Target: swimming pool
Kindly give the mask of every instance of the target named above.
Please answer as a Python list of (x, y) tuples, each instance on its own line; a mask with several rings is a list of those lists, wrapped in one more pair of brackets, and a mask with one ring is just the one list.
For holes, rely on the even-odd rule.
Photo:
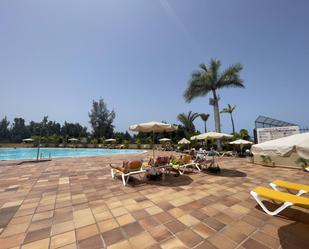
[[(49, 158), (49, 157), (53, 158), (76, 157), (92, 156), (107, 155), (130, 154), (135, 154), (145, 152), (142, 150), (137, 150), (115, 149), (85, 149), (63, 148), (40, 148), (40, 157), (42, 154), (42, 158)], [(37, 155), (37, 148), (0, 148), (0, 160), (9, 160), (30, 159), (36, 159)]]

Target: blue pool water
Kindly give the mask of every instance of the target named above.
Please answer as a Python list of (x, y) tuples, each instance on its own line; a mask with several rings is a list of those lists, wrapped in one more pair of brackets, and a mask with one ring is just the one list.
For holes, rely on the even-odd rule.
[[(134, 154), (141, 153), (145, 152), (141, 150), (111, 149), (85, 149), (63, 148), (40, 148), (40, 155), (42, 152), (42, 158), (49, 158), (49, 154), (53, 158), (74, 157), (93, 156), (106, 155), (129, 154)], [(37, 148), (6, 148), (2, 149), (1, 147), (0, 152), (0, 160), (8, 160), (31, 159), (36, 159), (37, 153)]]

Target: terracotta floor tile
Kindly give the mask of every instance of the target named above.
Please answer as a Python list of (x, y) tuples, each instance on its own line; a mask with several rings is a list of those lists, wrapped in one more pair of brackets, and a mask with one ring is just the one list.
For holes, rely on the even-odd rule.
[(115, 208), (111, 210), (112, 214), (116, 217), (129, 213), (128, 212), (126, 209), (122, 207), (117, 207), (119, 208)]
[(84, 209), (83, 209), (76, 211), (73, 212), (73, 213), (75, 228), (79, 228), (87, 225), (94, 224), (95, 222), (95, 220), (90, 209), (88, 208)]
[(145, 230), (149, 230), (154, 227), (159, 225), (159, 224), (154, 218), (149, 216), (150, 217), (147, 217), (138, 221), (138, 222)]
[(208, 217), (210, 218), (206, 218), (203, 222), (213, 229), (217, 231), (219, 231), (225, 227), (225, 224), (215, 219), (216, 218)]
[(28, 229), (28, 233), (29, 232), (45, 228), (50, 227), (51, 227), (52, 223), (52, 219), (45, 219), (47, 220), (42, 220), (36, 221), (31, 223)]
[(151, 236), (148, 232), (144, 232), (139, 234), (135, 236), (129, 238), (130, 243), (134, 249), (145, 249), (150, 247), (155, 244), (156, 244), (156, 242)]
[(131, 245), (128, 240), (124, 240), (117, 243), (113, 244), (107, 248), (110, 249), (134, 249)]
[(208, 239), (210, 243), (217, 247), (217, 248), (224, 249), (233, 249), (237, 247), (237, 245), (238, 244), (219, 233), (216, 233)]
[(215, 232), (216, 234), (216, 231), (205, 224), (203, 223), (199, 223), (195, 225), (192, 228), (195, 232), (203, 238), (205, 239), (214, 234)]
[(97, 228), (96, 224), (91, 225), (87, 226), (77, 229), (76, 231), (77, 239), (78, 240), (83, 240), (98, 234), (99, 232)]
[(98, 249), (103, 248), (104, 245), (100, 235), (97, 235), (90, 237), (86, 239), (82, 240), (78, 242), (79, 246), (80, 249), (87, 249), (89, 248), (94, 249)]
[(52, 218), (53, 216), (54, 211), (52, 210), (48, 211), (39, 213), (35, 213), (33, 216), (32, 221), (35, 221), (45, 219)]
[(280, 241), (277, 239), (264, 233), (259, 231), (259, 232), (256, 233), (251, 237), (255, 240), (271, 248), (276, 249), (274, 248), (279, 248), (280, 244)]
[(239, 244), (247, 238), (247, 236), (246, 235), (242, 233), (238, 230), (233, 227), (228, 227), (222, 231), (223, 236), (224, 235), (235, 242)]
[(102, 233), (113, 229), (118, 227), (119, 226), (116, 220), (114, 219), (110, 219), (108, 220), (102, 221), (98, 223), (99, 228)]
[(163, 225), (158, 225), (160, 226), (153, 227), (153, 228), (149, 230), (149, 232), (154, 239), (158, 242), (161, 242), (174, 235)]
[(12, 225), (16, 225), (26, 223), (30, 223), (32, 218), (32, 215), (26, 215), (28, 216), (15, 217), (10, 220), (9, 225), (9, 226)]
[(204, 240), (204, 239), (197, 234), (191, 230), (190, 229), (186, 229), (186, 230), (180, 232), (175, 235), (182, 241), (182, 243), (191, 248), (197, 245)]
[(121, 227), (127, 235), (129, 237), (135, 236), (136, 235), (144, 231), (143, 227), (137, 222), (133, 222), (133, 223), (128, 224)]
[[(205, 241), (199, 244), (199, 245), (194, 248), (196, 249), (219, 249), (216, 247), (208, 241)], [(240, 247), (239, 249), (241, 249)]]
[(50, 249), (58, 248), (75, 242), (76, 240), (75, 235), (75, 231), (70, 231), (68, 232), (56, 235), (52, 237), (51, 236)]
[(145, 210), (140, 210), (132, 212), (132, 216), (135, 217), (136, 220), (138, 220), (146, 217), (149, 216), (149, 212), (148, 214)]
[(28, 227), (29, 227), (29, 223), (21, 223), (23, 224), (19, 224), (8, 226), (4, 229), (0, 236), (1, 237), (6, 237), (21, 233), (25, 233)]
[(255, 227), (257, 227), (261, 226), (264, 222), (264, 220), (262, 220), (256, 217), (249, 215), (247, 215), (243, 217), (242, 220), (251, 225)]
[(200, 221), (194, 217), (188, 214), (183, 216), (182, 216), (177, 219), (185, 225), (189, 227), (199, 223)]
[(77, 249), (77, 244), (75, 243), (71, 243), (73, 244), (69, 244), (59, 248), (60, 249)]
[(224, 213), (221, 212), (217, 214), (212, 218), (214, 218), (220, 222), (227, 225), (228, 224), (232, 223), (234, 221), (231, 217)]
[(74, 228), (74, 222), (72, 221), (68, 221), (61, 223), (57, 223), (53, 225), (51, 231), (52, 235), (56, 235), (62, 233), (73, 230)]
[(118, 216), (116, 219), (119, 224), (120, 224), (120, 226), (128, 224), (136, 221), (134, 217), (130, 214), (124, 214), (126, 215)]
[(181, 210), (183, 209), (178, 208), (175, 208), (171, 209), (167, 212), (170, 214), (175, 218), (177, 218), (181, 216), (185, 215), (185, 211)]
[(21, 245), (24, 239), (26, 234), (24, 233), (20, 233), (22, 234), (17, 234), (9, 237), (1, 238), (0, 239), (0, 249), (2, 249), (13, 248), (13, 247)]
[(112, 216), (111, 212), (107, 211), (104, 211), (100, 213), (94, 213), (94, 218), (95, 216), (96, 221), (101, 221), (113, 218), (113, 214)]
[(270, 248), (253, 239), (249, 238), (249, 239), (245, 241), (242, 245), (245, 249), (268, 249)]
[(174, 220), (169, 222), (165, 224), (164, 224), (171, 232), (175, 234), (186, 229), (186, 226), (182, 223), (177, 220)]
[(156, 206), (154, 206), (152, 207), (146, 208), (146, 210), (150, 215), (154, 215), (162, 212), (163, 210), (160, 208)]
[(169, 221), (173, 220), (174, 218), (166, 212), (162, 212), (160, 213), (159, 213), (153, 216), (153, 217), (161, 223), (163, 224), (168, 222)]
[(275, 238), (279, 238), (278, 229), (278, 228), (270, 224), (265, 224), (261, 229), (261, 231)]
[(33, 232), (28, 232), (24, 240), (24, 244), (26, 244), (35, 241), (44, 239), (49, 237), (50, 235), (51, 229), (49, 226), (48, 228), (44, 228), (39, 230), (31, 231)]
[(41, 240), (26, 244), (23, 245), (21, 249), (48, 249), (49, 247), (49, 240), (51, 239), (47, 238), (42, 240)]
[(162, 243), (160, 245), (162, 249), (186, 249), (187, 247), (178, 239), (174, 237), (170, 239), (166, 241), (165, 241)]
[(167, 201), (163, 201), (158, 203), (157, 202), (157, 206), (164, 210), (165, 211), (167, 211), (175, 207), (170, 203)]
[(121, 229), (120, 228), (117, 228), (110, 230), (103, 233), (102, 232), (102, 236), (104, 240), (106, 245), (109, 246), (113, 244), (117, 243), (125, 239), (125, 238)]

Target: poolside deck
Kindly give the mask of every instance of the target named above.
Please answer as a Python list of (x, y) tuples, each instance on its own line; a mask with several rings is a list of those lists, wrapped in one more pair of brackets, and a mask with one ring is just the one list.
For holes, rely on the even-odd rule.
[[(177, 177), (167, 177), (165, 181), (141, 183), (137, 181), (125, 188), (119, 179), (113, 180), (110, 176), (109, 162), (120, 162), (126, 158), (150, 158), (151, 152), (142, 155), (114, 156), (58, 159), (38, 164), (33, 163), (16, 166), (8, 162), (0, 162), (0, 249), (9, 248), (64, 248), (68, 249), (79, 248), (153, 248), (221, 248), (225, 249), (234, 248), (258, 249), (277, 248), (309, 248), (309, 210), (294, 207), (286, 210), (281, 216), (271, 217), (259, 209), (249, 193), (255, 186), (264, 185), (275, 179), (282, 179), (309, 184), (309, 174), (300, 170), (264, 167), (250, 164), (244, 159), (222, 159), (220, 165), (224, 169), (220, 175), (213, 175), (206, 173), (192, 173)], [(170, 154), (170, 152), (157, 152), (161, 154)]]

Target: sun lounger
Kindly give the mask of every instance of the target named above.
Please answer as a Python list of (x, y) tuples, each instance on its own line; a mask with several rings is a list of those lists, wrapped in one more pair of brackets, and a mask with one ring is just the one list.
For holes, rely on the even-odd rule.
[(123, 162), (123, 165), (121, 166), (115, 166), (111, 164), (110, 163), (112, 179), (113, 177), (114, 179), (116, 175), (121, 175), (123, 184), (125, 186), (127, 183), (130, 177), (131, 176), (137, 174), (145, 173), (146, 171), (147, 170), (143, 169), (143, 162), (138, 160), (137, 161)]
[[(307, 208), (309, 208), (309, 198), (282, 192), (270, 189), (263, 187), (258, 187), (253, 190), (250, 193), (265, 212), (270, 215), (276, 215), (288, 207), (295, 205)], [(268, 210), (260, 198), (262, 198), (261, 197), (272, 201), (276, 201), (282, 203), (283, 203), (280, 207), (273, 211)]]
[(307, 185), (299, 184), (291, 182), (280, 180), (276, 180), (269, 184), (274, 190), (279, 191), (277, 187), (284, 188), (288, 190), (294, 190), (299, 192), (296, 195), (300, 196), (301, 195), (309, 192), (309, 186)]
[(180, 171), (179, 169), (180, 174), (184, 174), (185, 170), (190, 167), (195, 168), (199, 171), (201, 171), (201, 168), (199, 167), (197, 162), (191, 159), (193, 158), (189, 155), (184, 155), (182, 158), (182, 164), (180, 166)]

